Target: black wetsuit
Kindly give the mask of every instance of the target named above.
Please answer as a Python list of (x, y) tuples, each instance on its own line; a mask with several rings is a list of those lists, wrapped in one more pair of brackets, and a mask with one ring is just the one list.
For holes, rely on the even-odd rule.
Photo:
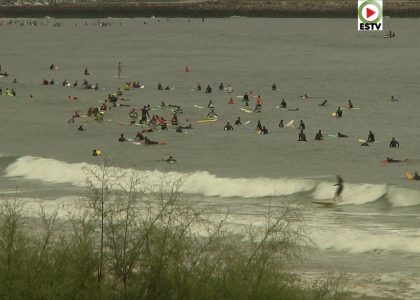
[(395, 140), (392, 140), (390, 143), (390, 147), (398, 147), (399, 149), (399, 142)]
[(373, 133), (371, 131), (368, 136), (367, 142), (375, 142), (375, 137)]
[(306, 136), (303, 132), (302, 130), (299, 134), (298, 139), (298, 141), (305, 141), (306, 142), (307, 141)]
[(287, 103), (283, 100), (280, 105), (282, 109), (283, 108), (287, 108)]
[(257, 128), (256, 128), (258, 131), (262, 131), (262, 126), (260, 121), (258, 121)]
[(158, 142), (154, 141), (152, 141), (146, 137), (145, 138), (145, 144), (147, 145), (160, 144)]
[(141, 121), (147, 121), (147, 118), (151, 118), (150, 117), (149, 113), (146, 107), (145, 107), (141, 110), (141, 114), (142, 116)]
[(387, 162), (392, 163), (398, 163), (403, 161), (401, 160), (396, 160), (388, 157), (386, 160)]
[(229, 124), (227, 124), (224, 128), (225, 131), (229, 131), (233, 130), (233, 127)]
[(321, 132), (318, 132), (315, 137), (315, 140), (323, 140), (323, 136)]
[(298, 129), (303, 130), (306, 128), (305, 124), (302, 122), (304, 121), (302, 121), (299, 126)]
[(136, 140), (140, 140), (140, 141), (144, 140), (144, 138), (143, 134), (139, 132), (139, 134), (138, 132), (134, 139)]
[(341, 194), (344, 188), (343, 184), (343, 180), (339, 175), (337, 179), (338, 180), (337, 184), (334, 185), (337, 186), (337, 189), (335, 193), (335, 198), (338, 198)]

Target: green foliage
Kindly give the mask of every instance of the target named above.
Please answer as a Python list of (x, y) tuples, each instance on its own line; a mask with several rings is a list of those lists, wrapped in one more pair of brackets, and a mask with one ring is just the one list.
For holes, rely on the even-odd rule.
[(217, 222), (203, 218), (205, 208), (195, 208), (179, 191), (183, 181), (163, 182), (161, 193), (155, 193), (145, 190), (141, 180), (131, 173), (117, 174), (103, 167), (89, 171), (89, 187), (87, 197), (68, 213), (67, 218), (57, 218), (57, 211), (48, 214), (41, 208), (38, 218), (25, 216), (22, 206), (18, 201), (5, 201), (0, 208), (0, 299), (7, 299), (216, 299), (237, 300), (280, 299), (322, 299), (333, 300), (344, 299), (348, 296), (342, 284), (343, 279), (334, 277), (318, 281), (310, 288), (304, 287), (299, 277), (288, 272), (288, 263), (300, 258), (299, 246), (308, 242), (298, 208), (292, 203), (288, 203), (278, 211), (268, 208), (264, 229), (251, 227), (244, 231), (233, 233), (227, 224), (228, 215)]

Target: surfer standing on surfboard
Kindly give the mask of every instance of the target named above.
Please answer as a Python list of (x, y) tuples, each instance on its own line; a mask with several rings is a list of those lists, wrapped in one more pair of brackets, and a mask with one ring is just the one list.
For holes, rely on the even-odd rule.
[(337, 175), (336, 177), (337, 179), (337, 183), (333, 186), (337, 186), (337, 187), (333, 201), (338, 201), (340, 199), (341, 201), (341, 195), (344, 188), (343, 183), (343, 178), (342, 180), (341, 176)]

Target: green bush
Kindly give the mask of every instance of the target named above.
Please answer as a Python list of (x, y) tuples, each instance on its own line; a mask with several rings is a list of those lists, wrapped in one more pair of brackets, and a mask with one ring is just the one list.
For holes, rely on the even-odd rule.
[(268, 209), (264, 228), (250, 227), (246, 230), (234, 233), (227, 224), (228, 215), (217, 222), (203, 218), (206, 207), (195, 208), (179, 191), (183, 181), (163, 182), (161, 193), (152, 193), (144, 188), (141, 179), (132, 174), (114, 174), (106, 167), (89, 171), (87, 197), (69, 211), (66, 218), (57, 218), (57, 211), (48, 214), (41, 208), (38, 218), (25, 216), (22, 204), (15, 200), (4, 201), (0, 208), (0, 299), (7, 299), (222, 299), (230, 300), (287, 299), (346, 299), (348, 296), (340, 278), (330, 277), (326, 280), (319, 280), (311, 287), (305, 287), (298, 276), (288, 272), (289, 262), (299, 260), (301, 245), (308, 242), (299, 210), (291, 201), (279, 210)]

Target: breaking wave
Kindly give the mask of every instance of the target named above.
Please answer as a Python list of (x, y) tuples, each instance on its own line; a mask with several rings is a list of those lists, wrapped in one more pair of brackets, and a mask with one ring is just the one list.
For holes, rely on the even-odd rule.
[[(204, 171), (198, 171), (190, 173), (151, 171), (146, 171), (109, 167), (110, 172), (119, 177), (122, 186), (129, 184), (129, 179), (133, 174), (141, 178), (144, 185), (150, 187), (150, 191), (159, 191), (162, 187), (162, 182), (171, 182), (182, 180), (181, 191), (190, 194), (199, 194), (205, 196), (255, 198), (262, 197), (291, 195), (299, 193), (310, 193), (308, 197), (316, 199), (331, 199), (335, 189), (333, 182), (312, 179), (284, 178), (273, 179), (260, 177), (256, 178), (229, 178), (219, 177)], [(53, 159), (28, 156), (23, 156), (10, 163), (5, 170), (5, 177), (20, 177), (25, 179), (38, 180), (50, 183), (65, 183), (77, 186), (86, 186), (87, 170), (98, 172), (99, 166), (83, 163), (69, 163)], [(344, 188), (342, 205), (363, 205), (385, 197), (393, 207), (415, 206), (420, 204), (420, 191), (382, 184), (363, 184), (347, 183)]]

